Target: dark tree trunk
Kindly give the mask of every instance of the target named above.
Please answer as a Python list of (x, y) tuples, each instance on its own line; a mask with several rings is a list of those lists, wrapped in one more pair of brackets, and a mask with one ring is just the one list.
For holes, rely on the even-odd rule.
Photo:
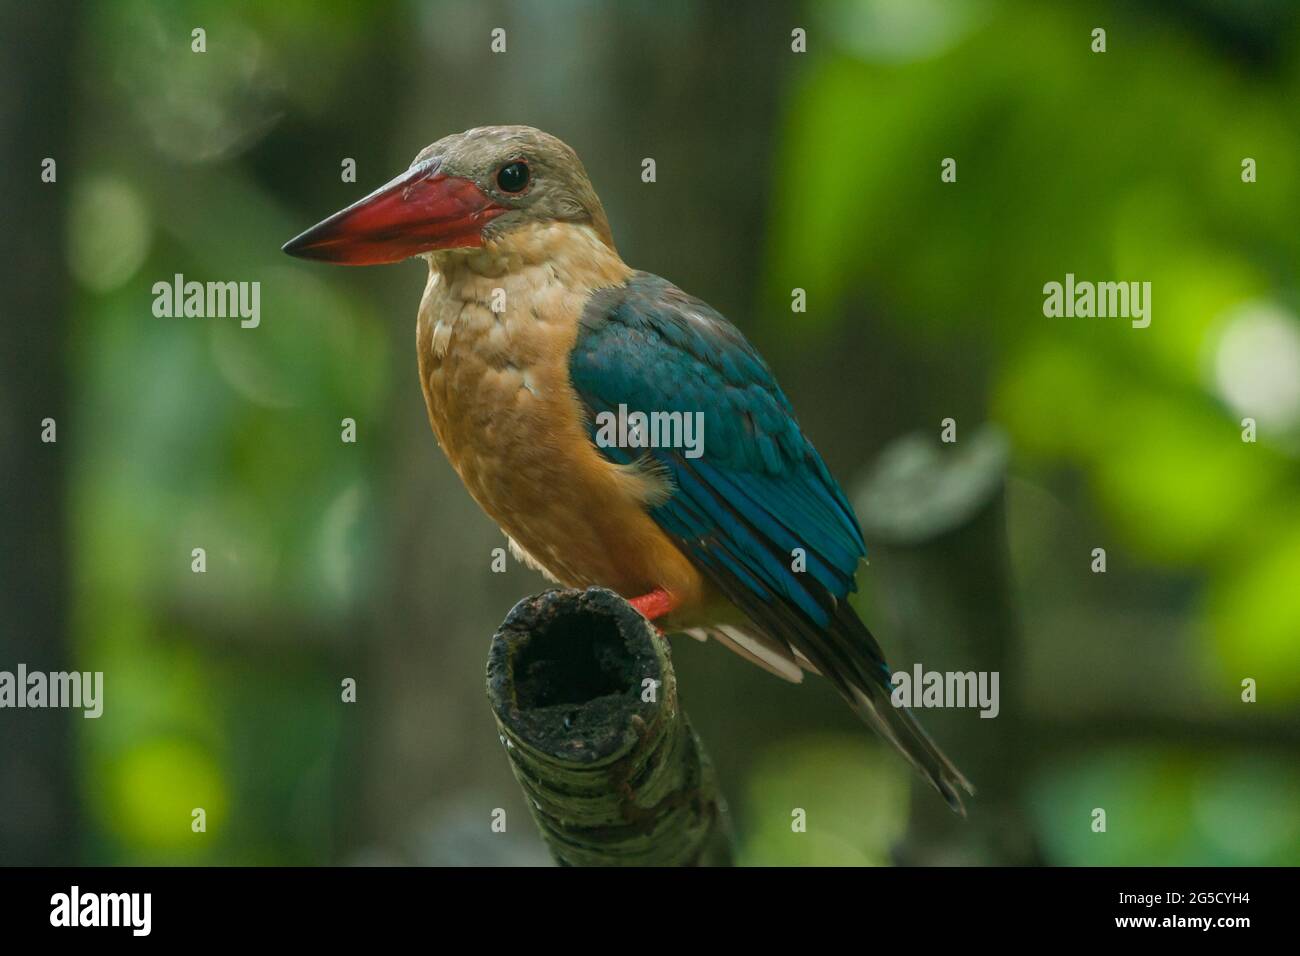
[[(0, 176), (5, 186), (5, 226), (0, 231), (0, 283), (5, 308), (0, 323), (0, 443), (3, 447), (3, 508), (0, 519), (0, 670), (14, 671), (20, 662), (32, 670), (59, 671), (72, 667), (66, 615), (68, 588), (64, 482), (69, 444), (76, 439), (76, 423), (66, 419), (64, 365), (68, 276), (62, 239), (67, 177), (70, 83), (68, 50), (76, 41), (71, 7), (64, 2), (24, 3), (11, 0), (0, 5)], [(79, 711), (67, 709), (6, 709), (0, 712), (0, 865), (66, 864), (75, 862), (77, 805), (72, 773), (72, 721), (82, 719)], [(56, 183), (41, 182), (42, 162), (47, 156), (58, 162)], [(56, 421), (57, 443), (42, 443), (42, 419)]]

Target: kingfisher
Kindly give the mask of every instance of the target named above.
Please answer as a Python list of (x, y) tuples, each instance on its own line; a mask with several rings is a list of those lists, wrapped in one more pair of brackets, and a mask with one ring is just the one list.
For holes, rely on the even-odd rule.
[(714, 309), (661, 277), (629, 267), (619, 255), (604, 209), (575, 150), (551, 134), (526, 126), (486, 126), (447, 136), (420, 151), (405, 173), (287, 242), (284, 253), (344, 265), (387, 264), (419, 256), (429, 267), (417, 318), (418, 370), (432, 432), (471, 496), (505, 533), (515, 557), (557, 583), (576, 588), (603, 586), (620, 594), (661, 630), (713, 640), (791, 683), (811, 672), (822, 675), (860, 716), (900, 752), (959, 814), (972, 787), (905, 708), (893, 705), (890, 669), (877, 642), (848, 601), (866, 545), (848, 500), (802, 428), (768, 365), (737, 328)]

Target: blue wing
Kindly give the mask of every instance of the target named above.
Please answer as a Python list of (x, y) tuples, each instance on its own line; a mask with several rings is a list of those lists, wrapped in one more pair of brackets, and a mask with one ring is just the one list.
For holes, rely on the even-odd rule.
[[(865, 549), (861, 531), (844, 494), (803, 432), (767, 365), (736, 328), (712, 308), (656, 276), (639, 273), (622, 286), (595, 292), (585, 311), (570, 362), (571, 381), (587, 409), (590, 434), (596, 442), (599, 414), (675, 412), (702, 416), (702, 453), (692, 458), (681, 448), (596, 447), (610, 460), (623, 464), (648, 456), (668, 475), (674, 493), (650, 511), (652, 518), (729, 597), (742, 593), (746, 610), (756, 605), (798, 615), (819, 630), (829, 626), (841, 601), (856, 588), (854, 576)], [(795, 572), (796, 549), (801, 549), (807, 570)], [(866, 650), (880, 659), (873, 640)]]
[[(890, 704), (890, 672), (877, 643), (844, 598), (855, 589), (855, 571), (866, 550), (860, 529), (844, 494), (797, 423), (790, 404), (760, 356), (735, 327), (711, 307), (656, 276), (638, 272), (623, 285), (594, 292), (584, 311), (570, 362), (571, 383), (586, 408), (589, 434), (598, 450), (614, 463), (626, 464), (647, 459), (670, 480), (670, 495), (647, 508), (652, 518), (706, 577), (769, 638), (796, 650), (833, 683), (860, 714), (917, 766), (956, 810), (962, 810), (958, 787), (974, 792), (906, 710)], [(623, 447), (600, 440), (601, 417), (638, 413), (698, 413), (703, 422), (701, 453), (682, 447)], [(796, 572), (796, 549), (802, 550), (806, 568)]]

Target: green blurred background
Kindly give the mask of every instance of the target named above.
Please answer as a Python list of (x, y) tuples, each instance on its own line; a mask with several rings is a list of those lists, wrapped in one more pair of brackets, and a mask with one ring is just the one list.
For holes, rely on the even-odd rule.
[[(955, 418), (961, 439), (989, 420), (1011, 440), (1006, 514), (1017, 626), (1002, 707), (1017, 718), (1012, 779), (993, 782), (1002, 831), (1050, 864), (1294, 864), (1300, 862), (1300, 163), (1300, 12), (1290, 0), (1049, 3), (1008, 0), (828, 0), (803, 4), (490, 0), (354, 3), (277, 1), (4, 4), (3, 167), (8, 203), (0, 424), (5, 446), (0, 668), (104, 670), (107, 703), (99, 721), (64, 712), (0, 712), (0, 863), (547, 863), (499, 744), (483, 690), (487, 641), (513, 602), (543, 585), (524, 568), (488, 571), (501, 534), (473, 505), (430, 435), (416, 374), (413, 327), (425, 265), (336, 270), (284, 258), (279, 244), (403, 170), (425, 143), (474, 125), (524, 122), (560, 135), (583, 156), (628, 263), (666, 276), (731, 317), (769, 358), (808, 431), (853, 497), (890, 440)], [(883, 864), (908, 825), (910, 773), (818, 680), (789, 687), (710, 644), (674, 641), (682, 698), (719, 769), (746, 864)], [(1043, 317), (1042, 286), (1070, 272), (1082, 279), (1151, 281), (1153, 324)], [(178, 273), (191, 280), (261, 281), (261, 325), (153, 316), (151, 286)], [(863, 569), (864, 612), (897, 662), (944, 666), (924, 645), (900, 651), (878, 561)], [(58, 445), (38, 442), (43, 417), (57, 417)], [(1003, 862), (997, 850), (974, 849), (954, 861)], [(808, 833), (791, 833), (791, 807), (808, 810)], [(958, 160), (958, 182), (940, 182), (942, 158)], [(191, 808), (207, 809), (207, 833), (191, 833)], [(340, 702), (342, 678), (358, 680), (357, 703)], [(807, 313), (790, 313), (793, 287), (807, 290)], [(39, 182), (45, 156), (57, 159), (57, 183)], [(1241, 182), (1242, 158), (1258, 161), (1258, 183)], [(341, 419), (357, 420), (357, 443), (340, 442)], [(207, 549), (207, 573), (191, 573), (192, 548)], [(1258, 442), (1240, 440), (1244, 416), (1258, 420)], [(490, 52), (492, 28), (506, 29), (507, 53)], [(1241, 702), (1242, 679), (1258, 681), (1258, 703)], [(1107, 53), (1091, 52), (1093, 27), (1107, 29)], [(642, 158), (656, 159), (657, 183), (641, 182)], [(807, 30), (807, 53), (790, 51), (794, 27)], [(1090, 571), (1094, 547), (1108, 553), (1106, 574)], [(1107, 833), (1091, 830), (1094, 807), (1107, 809)], [(496, 807), (507, 809), (507, 833), (489, 829)], [(206, 30), (206, 53), (191, 52), (193, 28)]]

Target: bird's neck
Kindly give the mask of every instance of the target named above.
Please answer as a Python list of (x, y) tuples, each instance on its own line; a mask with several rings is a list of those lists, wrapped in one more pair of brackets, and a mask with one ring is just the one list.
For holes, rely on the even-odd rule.
[[(451, 360), (453, 343), (463, 349), (489, 345), (500, 361), (521, 365), (517, 358), (527, 359), (538, 333), (555, 342), (557, 329), (571, 327), (574, 337), (583, 306), (592, 291), (623, 283), (633, 272), (590, 226), (565, 223), (545, 223), (521, 227), (479, 248), (436, 252), (429, 255), (430, 272), (419, 314), (419, 340), (422, 362)], [(490, 343), (477, 341), (490, 336)]]
[(633, 272), (592, 228), (585, 225), (550, 223), (521, 227), (479, 249), (433, 253), (429, 258), (430, 274), (419, 312), (417, 335), (420, 371), (432, 424), (454, 465), (463, 446), (476, 440), (484, 422), (510, 414), (531, 414), (543, 408), (545, 415), (577, 418), (567, 376), (568, 356), (576, 340), (582, 311), (594, 290), (623, 283)]

